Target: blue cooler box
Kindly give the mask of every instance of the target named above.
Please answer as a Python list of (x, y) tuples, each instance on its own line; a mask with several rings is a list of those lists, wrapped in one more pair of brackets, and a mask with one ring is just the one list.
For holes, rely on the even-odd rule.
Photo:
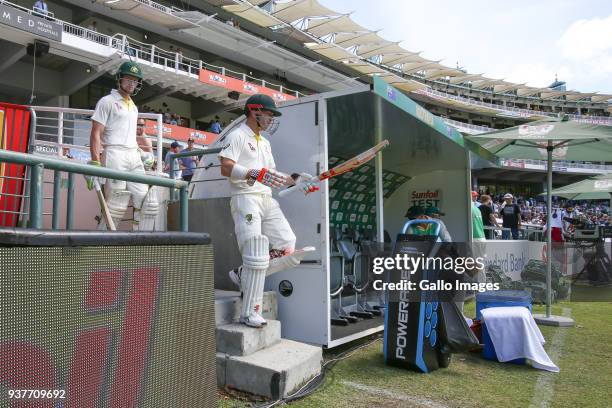
[[(493, 307), (506, 307), (521, 306), (526, 307), (531, 313), (532, 309), (532, 299), (530, 294), (526, 291), (512, 290), (502, 290), (498, 291), (489, 291), (476, 294), (476, 315), (477, 319), (482, 320), (482, 314), (480, 310)], [(497, 361), (496, 352), (486, 327), (486, 323), (483, 323), (482, 338), (484, 344), (483, 355), (486, 359)], [(525, 359), (516, 359), (509, 362), (517, 364), (525, 364)]]

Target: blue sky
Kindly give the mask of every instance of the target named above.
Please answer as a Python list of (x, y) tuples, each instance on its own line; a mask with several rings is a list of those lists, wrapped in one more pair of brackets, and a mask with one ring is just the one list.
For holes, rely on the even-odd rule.
[(401, 46), (411, 51), (423, 51), (422, 56), (436, 60), (443, 59), (442, 64), (455, 68), (457, 62), (471, 73), (483, 73), (488, 77), (537, 86), (547, 86), (554, 80), (555, 72), (568, 83), (568, 89), (584, 92), (595, 92), (612, 94), (612, 0), (516, 0), (510, 1), (488, 0), (433, 0), (427, 1), (399, 0), (318, 0), (322, 4), (339, 12), (354, 12), (351, 16), (355, 22), (371, 30), (383, 29), (379, 34), (389, 41), (401, 41)]

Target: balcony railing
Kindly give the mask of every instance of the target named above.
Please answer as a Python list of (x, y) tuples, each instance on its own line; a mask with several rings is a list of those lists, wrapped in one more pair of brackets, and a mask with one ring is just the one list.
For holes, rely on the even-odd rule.
[[(553, 164), (553, 168), (558, 169), (573, 169), (581, 169), (596, 170), (606, 172), (612, 172), (612, 165), (606, 165), (590, 163), (578, 162), (555, 161)], [(547, 165), (547, 161), (543, 160), (525, 159), (513, 159), (511, 160), (501, 159), (502, 166), (506, 165), (506, 163), (512, 163), (512, 165), (508, 167), (516, 167), (514, 164), (519, 163), (541, 166), (545, 169)]]
[(453, 127), (460, 129), (466, 129), (470, 131), (465, 133), (476, 134), (487, 133), (495, 130), (495, 129), (484, 126), (475, 125), (454, 120), (447, 118), (442, 118), (446, 123)]
[[(547, 117), (557, 117), (559, 113), (541, 111), (511, 107), (484, 102), (450, 94), (429, 88), (414, 91), (428, 96), (442, 98), (456, 101), (464, 104), (484, 107), (484, 108), (496, 110), (509, 116), (513, 116), (525, 118), (529, 118), (534, 116)], [(606, 125), (612, 126), (612, 118), (603, 116), (591, 116), (568, 114), (569, 118), (579, 122)]]
[(209, 64), (201, 60), (192, 59), (184, 56), (178, 52), (165, 50), (153, 45), (140, 42), (122, 34), (116, 34), (112, 39), (111, 46), (120, 52), (131, 56), (135, 58), (151, 62), (162, 66), (166, 69), (175, 70), (177, 74), (181, 71), (197, 77), (201, 69), (205, 69), (226, 76), (271, 89), (297, 97), (306, 96), (298, 91), (287, 88), (281, 84), (277, 84), (261, 79), (256, 78), (240, 72), (231, 70), (221, 66)]
[[(116, 34), (112, 36), (102, 34), (92, 30), (60, 20), (48, 14), (47, 19), (62, 25), (62, 29), (65, 33), (116, 49), (121, 52), (146, 60), (150, 60), (166, 67), (186, 72), (198, 76), (201, 68), (209, 70), (238, 79), (294, 96), (302, 98), (305, 94), (265, 80), (252, 77), (240, 72), (231, 70), (204, 62), (186, 57), (174, 51), (167, 51), (153, 45), (144, 43), (134, 40), (123, 34)], [(136, 0), (139, 2), (169, 14), (183, 10), (164, 6), (149, 0)], [(41, 15), (40, 12), (3, 0), (0, 3), (20, 10), (32, 15)]]

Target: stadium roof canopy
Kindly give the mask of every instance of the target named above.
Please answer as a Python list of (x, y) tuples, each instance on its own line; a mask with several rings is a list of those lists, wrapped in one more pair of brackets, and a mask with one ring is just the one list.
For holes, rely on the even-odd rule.
[(338, 16), (340, 14), (319, 4), (317, 0), (298, 0), (296, 1), (292, 1), (285, 3), (276, 3), (274, 12), (272, 14), (276, 17), (286, 22), (292, 22), (307, 18), (329, 16)]
[(526, 86), (516, 90), (518, 96), (530, 96), (538, 94), (542, 92), (543, 91), (549, 90), (549, 88), (541, 88), (531, 87)]
[(525, 84), (517, 84), (509, 82), (499, 83), (501, 84), (494, 85), (493, 90), (493, 92), (498, 93), (502, 93), (512, 91), (520, 88), (525, 86)]
[(594, 102), (603, 102), (608, 100), (612, 100), (612, 95), (608, 94), (606, 95), (602, 94), (598, 94), (591, 97), (591, 100)]
[(454, 68), (449, 68), (447, 69), (428, 69), (424, 76), (425, 79), (432, 80), (437, 79), (443, 77), (454, 77), (463, 76), (464, 72)]
[(452, 78), (449, 81), (450, 84), (461, 84), (466, 83), (472, 81), (476, 81), (484, 79), (484, 77), (480, 74), (468, 74), (464, 73), (464, 74), (465, 75)]
[(406, 51), (399, 53), (386, 53), (381, 60), (381, 64), (389, 66), (402, 65), (400, 64), (411, 62), (423, 62), (427, 61), (425, 58), (421, 57), (419, 52), (411, 52)]
[(319, 54), (332, 60), (337, 61), (359, 60), (359, 58), (350, 52), (341, 47), (334, 45), (336, 44), (322, 43), (307, 43), (306, 47), (315, 52)]
[(235, 4), (223, 6), (223, 9), (262, 27), (273, 27), (285, 24), (282, 21), (275, 18), (260, 8), (247, 2), (239, 4)]
[(401, 69), (404, 74), (409, 74), (416, 73), (422, 71), (426, 69), (443, 69), (447, 68), (439, 64), (440, 61), (430, 61), (426, 60), (421, 62), (406, 63), (402, 65)]
[[(376, 73), (385, 71), (372, 61), (384, 66), (398, 68), (406, 75), (418, 74), (427, 80), (446, 81), (452, 85), (469, 84), (473, 89), (490, 90), (495, 93), (515, 92), (518, 97), (538, 96), (542, 99), (555, 99), (564, 98), (568, 101), (578, 101), (589, 99), (593, 102), (605, 102), (612, 99), (612, 95), (602, 95), (569, 91), (555, 91), (550, 88), (539, 88), (517, 84), (500, 79), (491, 79), (478, 74), (473, 74), (442, 65), (437, 61), (428, 60), (420, 56), (420, 52), (414, 52), (401, 48), (398, 42), (387, 41), (374, 32), (363, 27), (352, 20), (349, 14), (341, 14), (322, 5), (316, 0), (267, 1), (263, 0), (205, 0), (209, 3), (222, 6), (226, 10), (260, 26), (274, 29), (279, 33), (284, 33), (300, 41), (311, 50), (332, 60), (346, 63), (360, 73)], [(256, 6), (271, 3), (270, 12)], [(137, 2), (137, 0), (119, 0), (119, 2)], [(305, 35), (297, 36), (291, 33), (298, 31)], [(318, 41), (313, 46), (312, 40)], [(96, 0), (101, 3), (106, 0)]]
[(342, 16), (320, 18), (318, 19), (309, 19), (306, 31), (316, 36), (321, 37), (334, 33), (339, 33), (361, 31), (365, 31), (365, 28), (352, 21), (348, 15), (340, 15)]
[(368, 44), (375, 44), (384, 42), (385, 40), (379, 36), (376, 32), (366, 31), (362, 31), (360, 32), (342, 33), (336, 34), (333, 43), (344, 48), (349, 48), (355, 46), (362, 46)]
[(482, 78), (484, 79), (478, 80), (473, 80), (471, 81), (472, 85), (472, 88), (477, 89), (484, 89), (495, 86), (496, 85), (502, 85), (506, 83), (503, 79), (491, 79), (483, 77)]
[(363, 45), (359, 46), (355, 53), (363, 58), (370, 58), (370, 57), (388, 54), (395, 54), (406, 51), (400, 47), (398, 42), (383, 41), (382, 43)]

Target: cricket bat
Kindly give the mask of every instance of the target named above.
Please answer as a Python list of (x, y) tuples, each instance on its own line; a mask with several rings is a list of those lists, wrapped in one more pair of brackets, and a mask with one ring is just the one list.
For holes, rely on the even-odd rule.
[[(374, 158), (378, 152), (385, 148), (389, 145), (389, 141), (385, 139), (373, 147), (346, 161), (324, 172), (310, 180), (307, 181), (310, 183), (314, 183), (323, 181), (351, 171), (359, 167)], [(280, 198), (281, 197), (285, 196), (295, 191), (301, 191), (301, 188), (294, 188), (298, 185), (287, 188), (279, 193)]]
[(115, 226), (111, 216), (102, 190), (99, 182), (96, 177), (94, 180), (94, 186), (99, 202), (103, 218), (105, 222), (108, 229), (112, 231), (116, 231), (116, 226)]

